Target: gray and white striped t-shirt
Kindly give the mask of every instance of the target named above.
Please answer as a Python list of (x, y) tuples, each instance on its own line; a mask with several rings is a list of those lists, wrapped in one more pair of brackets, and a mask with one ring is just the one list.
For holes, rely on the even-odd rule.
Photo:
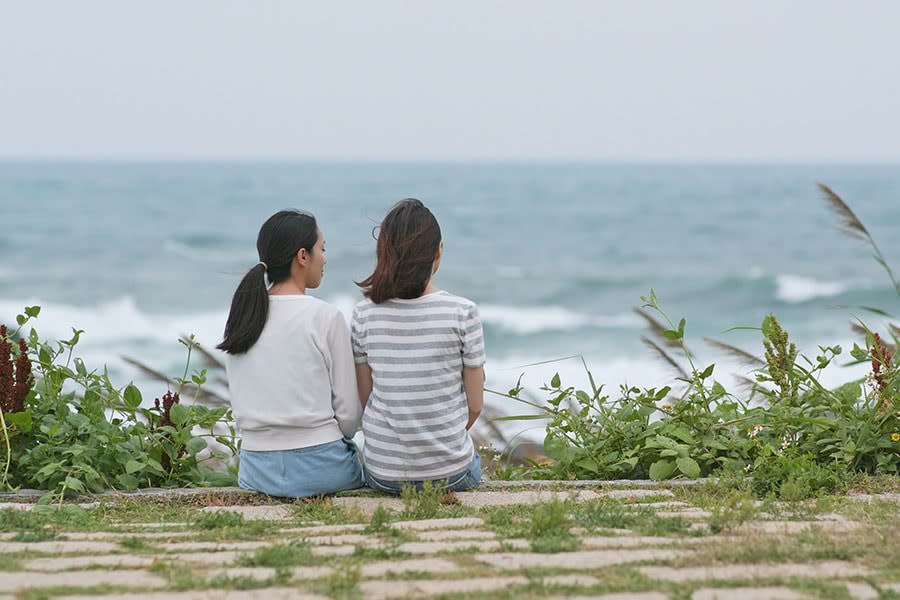
[(466, 299), (442, 291), (413, 299), (392, 299), (377, 305), (367, 298), (355, 306), (351, 324), (351, 337), (355, 361), (359, 364), (368, 363), (372, 370), (373, 388), (363, 415), (362, 425), (365, 441), (363, 456), (366, 467), (378, 478), (393, 481), (414, 481), (446, 478), (465, 471), (473, 457), (474, 447), (467, 430), (468, 406), (462, 379), (462, 367), (481, 367), (484, 363), (483, 331), (476, 304)]

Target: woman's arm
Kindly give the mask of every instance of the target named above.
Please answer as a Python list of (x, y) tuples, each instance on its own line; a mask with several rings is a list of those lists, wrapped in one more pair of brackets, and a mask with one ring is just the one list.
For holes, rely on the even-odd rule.
[(468, 408), (468, 422), (466, 426), (467, 430), (471, 428), (481, 413), (483, 406), (485, 374), (483, 367), (463, 367), (463, 386), (467, 398)]
[(354, 370), (354, 361), (350, 341), (350, 332), (342, 314), (336, 313), (332, 319), (327, 334), (328, 349), (331, 356), (330, 374), (332, 391), (332, 406), (336, 420), (341, 431), (345, 437), (352, 438), (359, 428), (361, 419), (361, 409), (356, 397)]
[(368, 363), (356, 363), (356, 377), (359, 400), (362, 408), (365, 408), (368, 399), (372, 391), (373, 384), (372, 381), (372, 370)]

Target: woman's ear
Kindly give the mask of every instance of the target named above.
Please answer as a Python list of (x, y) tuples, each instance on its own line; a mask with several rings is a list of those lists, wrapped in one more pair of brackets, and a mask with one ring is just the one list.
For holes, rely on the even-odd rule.
[(308, 264), (310, 259), (310, 255), (308, 251), (304, 248), (300, 248), (297, 253), (296, 256), (300, 265), (304, 267)]

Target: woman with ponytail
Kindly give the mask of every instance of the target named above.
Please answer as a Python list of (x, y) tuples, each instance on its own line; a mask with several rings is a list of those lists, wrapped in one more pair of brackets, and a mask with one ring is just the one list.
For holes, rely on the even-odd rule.
[(356, 446), (351, 439), (359, 427), (361, 408), (357, 393), (349, 331), (343, 316), (335, 307), (305, 294), (308, 289), (318, 288), (325, 271), (325, 242), (312, 214), (285, 209), (270, 217), (261, 227), (257, 241), (259, 261), (244, 277), (234, 295), (222, 342), (217, 347), (227, 353), (226, 366), (233, 412), (242, 438), (239, 473), (240, 486), (278, 497), (306, 497), (361, 487), (364, 483)]
[(481, 477), (480, 459), (468, 431), (480, 414), (483, 405), (484, 363), (483, 330), (475, 303), (437, 288), (431, 281), (440, 264), (442, 252), (441, 230), (435, 217), (419, 200), (405, 199), (394, 206), (381, 223), (377, 239), (376, 266), (372, 275), (359, 283), (367, 297), (354, 307), (351, 334), (360, 399), (365, 407), (363, 417), (365, 477), (368, 487), (398, 494), (405, 485), (421, 488), (426, 480), (441, 482), (452, 492), (477, 486)]

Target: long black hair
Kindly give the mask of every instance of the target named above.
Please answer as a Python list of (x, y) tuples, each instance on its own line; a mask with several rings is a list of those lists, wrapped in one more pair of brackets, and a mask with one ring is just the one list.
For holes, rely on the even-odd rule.
[(262, 226), (257, 237), (257, 249), (260, 262), (249, 270), (243, 278), (235, 291), (224, 332), (224, 340), (216, 347), (230, 354), (241, 354), (246, 352), (258, 341), (267, 320), (269, 304), (266, 276), (271, 286), (290, 277), (292, 263), (301, 247), (311, 254), (318, 239), (318, 228), (314, 215), (298, 210), (283, 210), (271, 216)]
[(385, 217), (379, 228), (376, 247), (376, 267), (371, 275), (357, 284), (363, 289), (364, 295), (377, 304), (393, 298), (409, 299), (421, 296), (432, 274), (432, 269), (442, 238), (439, 224), (429, 209), (419, 199), (407, 198), (395, 204)]

